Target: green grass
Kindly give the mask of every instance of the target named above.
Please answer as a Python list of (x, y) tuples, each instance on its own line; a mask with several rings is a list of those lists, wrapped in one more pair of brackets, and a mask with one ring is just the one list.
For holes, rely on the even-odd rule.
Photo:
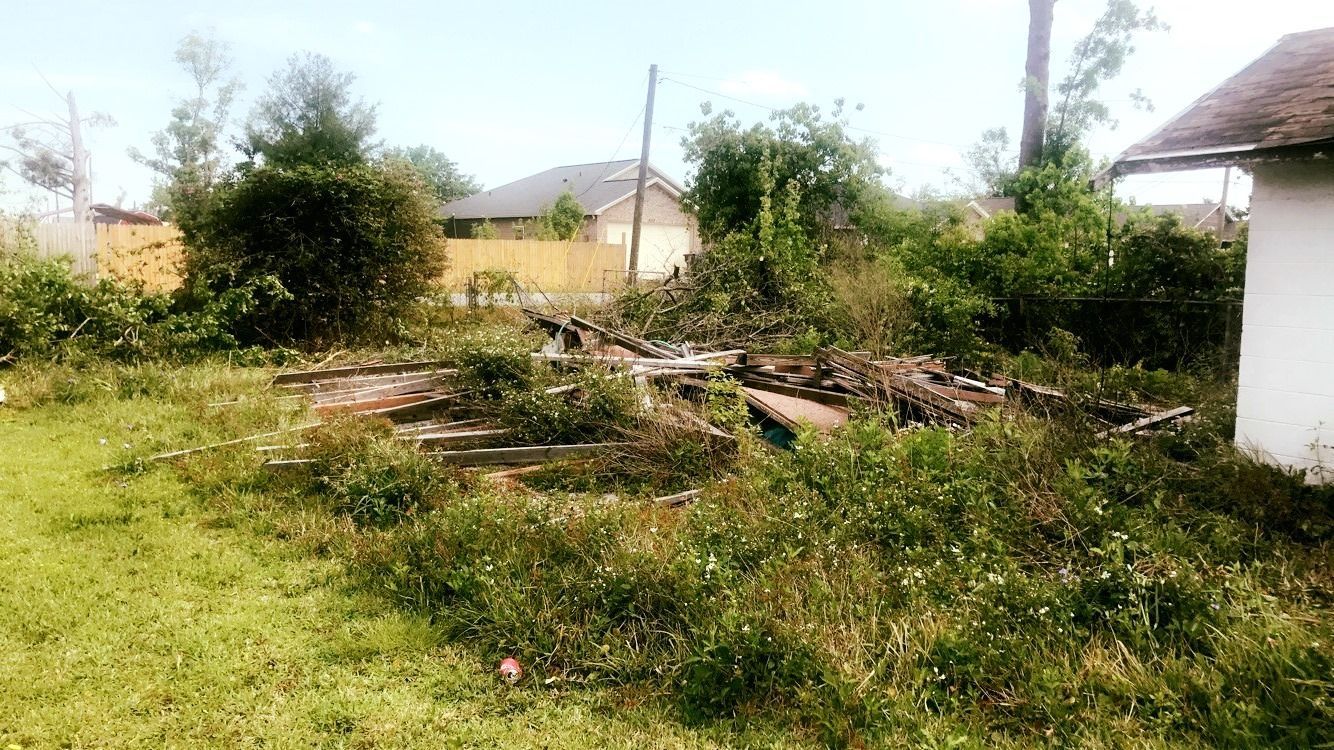
[(202, 417), (202, 401), (251, 390), (262, 376), (203, 367), (169, 372), (146, 366), (117, 374), (27, 368), (3, 377), (12, 403), (0, 408), (0, 661), (0, 748), (180, 747), (709, 747), (718, 745), (787, 746), (791, 741), (775, 731), (685, 728), (649, 696), (622, 691), (557, 688), (530, 683), (508, 688), (495, 677), (493, 663), (443, 641), (432, 625), (350, 585), (340, 562), (236, 522), (165, 466), (141, 471), (105, 471), (105, 466), (126, 466), (163, 445), (188, 445), (218, 436), (221, 427)]
[[(897, 431), (875, 418), (859, 418), (827, 440), (803, 433), (792, 452), (770, 453), (746, 438), (727, 477), (685, 509), (645, 509), (623, 476), (546, 477), (526, 488), (493, 486), (423, 460), (409, 447), (360, 421), (340, 422), (305, 435), (314, 466), (279, 479), (263, 471), (246, 445), (162, 465), (143, 461), (152, 453), (305, 423), (310, 415), (266, 398), (264, 371), (215, 365), (85, 365), (24, 366), (1, 374), (11, 405), (0, 408), (0, 639), (0, 747), (409, 747), (665, 747), (834, 745), (899, 747), (1311, 747), (1334, 735), (1331, 531), (1334, 493), (1239, 459), (1224, 434), (1231, 412), (1212, 403), (1182, 431), (1143, 441), (1094, 442), (1079, 423), (1009, 413), (957, 433), (940, 429)], [(503, 686), (492, 670), (509, 653), (523, 659), (531, 676), (517, 687)]]

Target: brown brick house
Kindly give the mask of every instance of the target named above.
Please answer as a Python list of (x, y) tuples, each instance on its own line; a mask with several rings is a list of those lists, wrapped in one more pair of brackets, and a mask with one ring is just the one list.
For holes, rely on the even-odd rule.
[[(445, 204), (440, 211), (449, 237), (470, 238), (475, 226), (489, 219), (501, 239), (522, 239), (534, 224), (534, 218), (566, 191), (571, 191), (587, 212), (578, 240), (629, 245), (639, 160), (626, 160), (561, 166)], [(683, 210), (680, 201), (685, 187), (650, 164), (645, 198), (639, 263), (640, 271), (671, 273), (674, 267), (685, 268), (689, 256), (700, 251), (700, 243), (694, 219)]]

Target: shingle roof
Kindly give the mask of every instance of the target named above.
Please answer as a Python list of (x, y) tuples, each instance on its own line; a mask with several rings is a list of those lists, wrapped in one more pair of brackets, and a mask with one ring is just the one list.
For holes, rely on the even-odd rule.
[(1334, 27), (1286, 35), (1269, 51), (1204, 96), (1151, 135), (1129, 148), (1116, 159), (1117, 164), (1149, 160), (1238, 153), (1334, 141)]
[[(635, 193), (638, 158), (558, 167), (445, 204), (440, 211), (443, 216), (461, 219), (500, 218), (524, 218), (536, 216), (567, 190), (571, 191), (590, 214)], [(681, 192), (681, 186), (649, 164), (649, 178), (659, 178), (675, 192)]]

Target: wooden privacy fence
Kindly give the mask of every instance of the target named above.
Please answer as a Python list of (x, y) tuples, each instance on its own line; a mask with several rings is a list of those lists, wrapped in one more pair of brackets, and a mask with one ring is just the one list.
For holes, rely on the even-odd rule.
[[(27, 234), (18, 244), (34, 247), (39, 258), (70, 257), (74, 273), (89, 278), (112, 278), (126, 282), (139, 281), (152, 291), (171, 291), (181, 284), (180, 267), (184, 253), (178, 228), (169, 226), (57, 223), (1, 227), (10, 240)], [(450, 292), (462, 292), (476, 272), (506, 271), (526, 288), (551, 292), (601, 292), (607, 272), (624, 273), (627, 248), (618, 244), (524, 240), (491, 240), (449, 239), (448, 244), (449, 266), (440, 282)]]
[(180, 266), (185, 258), (178, 228), (169, 226), (121, 225), (97, 225), (97, 269), (100, 277), (108, 277), (127, 282), (140, 280), (147, 289), (154, 291), (171, 291), (180, 286), (182, 279)]
[(626, 247), (619, 244), (525, 240), (499, 240), (449, 239), (448, 244), (450, 266), (443, 279), (444, 286), (451, 291), (463, 291), (475, 273), (493, 271), (509, 271), (524, 288), (551, 292), (601, 292), (604, 273), (609, 270), (623, 271), (626, 263)]
[(0, 226), (0, 239), (5, 247), (25, 249), (44, 259), (68, 258), (73, 274), (88, 279), (111, 278), (126, 282), (141, 281), (147, 289), (154, 291), (170, 291), (181, 284), (179, 266), (184, 255), (179, 230), (170, 226), (134, 225), (114, 225), (83, 223), (18, 224), (10, 222)]

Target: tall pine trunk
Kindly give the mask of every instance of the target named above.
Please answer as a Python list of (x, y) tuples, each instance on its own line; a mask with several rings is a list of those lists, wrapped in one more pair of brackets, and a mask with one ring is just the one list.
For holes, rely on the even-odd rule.
[(1030, 16), (1025, 74), (1025, 102), (1023, 128), (1020, 143), (1019, 170), (1037, 165), (1042, 157), (1048, 113), (1049, 77), (1053, 15), (1055, 0), (1029, 0)]

